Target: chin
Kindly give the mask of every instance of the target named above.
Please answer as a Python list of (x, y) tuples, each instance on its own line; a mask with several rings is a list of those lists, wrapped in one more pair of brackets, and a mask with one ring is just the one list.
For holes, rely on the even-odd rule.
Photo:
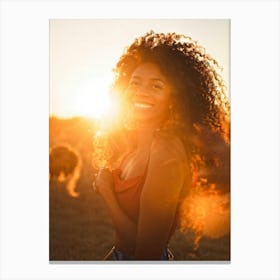
[(163, 112), (159, 112), (155, 110), (147, 109), (134, 109), (133, 114), (133, 118), (136, 123), (146, 123), (150, 125), (151, 125), (154, 123), (155, 125), (161, 123), (165, 118), (166, 120), (166, 114)]
[(135, 119), (136, 124), (146, 124), (150, 126), (153, 126), (153, 124), (156, 126), (161, 123), (162, 123), (162, 118), (147, 116), (135, 116), (134, 121)]

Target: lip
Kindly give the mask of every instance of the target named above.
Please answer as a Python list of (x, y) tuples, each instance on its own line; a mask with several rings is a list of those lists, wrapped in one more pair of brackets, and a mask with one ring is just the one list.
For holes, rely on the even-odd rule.
[(132, 100), (132, 103), (135, 108), (144, 109), (149, 109), (153, 107), (154, 105), (154, 104), (148, 101), (143, 100), (139, 100), (135, 99), (136, 100)]
[(153, 105), (149, 103), (143, 102), (133, 102), (134, 107), (136, 108), (145, 109), (149, 109), (153, 107)]

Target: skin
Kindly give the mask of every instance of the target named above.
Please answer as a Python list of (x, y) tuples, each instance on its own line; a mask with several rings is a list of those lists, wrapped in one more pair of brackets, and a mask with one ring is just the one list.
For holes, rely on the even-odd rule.
[[(151, 128), (158, 127), (162, 121), (165, 117), (168, 111), (168, 107), (170, 103), (171, 87), (164, 76), (160, 72), (159, 68), (155, 64), (149, 63), (143, 63), (136, 68), (131, 77), (129, 83), (126, 93), (130, 101), (134, 111), (134, 117), (140, 127), (144, 125), (146, 126), (150, 123)], [(136, 105), (140, 104), (152, 107), (149, 108), (143, 108)]]
[(131, 77), (127, 91), (131, 105), (134, 111), (134, 117), (137, 124), (137, 147), (134, 151), (123, 163), (121, 167), (122, 173), (122, 179), (132, 178), (143, 174), (148, 162), (148, 169), (140, 200), (140, 211), (137, 225), (123, 212), (118, 203), (113, 188), (113, 180), (111, 172), (107, 169), (100, 170), (97, 176), (95, 183), (109, 210), (116, 232), (116, 246), (118, 249), (120, 236), (122, 240), (126, 240), (126, 244), (121, 247), (122, 251), (138, 260), (159, 260), (163, 249), (166, 247), (178, 204), (180, 192), (185, 182), (189, 179), (190, 175), (186, 173), (185, 168), (187, 159), (183, 144), (178, 138), (171, 136), (163, 135), (155, 137), (154, 131), (160, 126), (162, 122), (167, 116), (172, 93), (172, 88), (155, 64), (145, 63), (136, 68)]

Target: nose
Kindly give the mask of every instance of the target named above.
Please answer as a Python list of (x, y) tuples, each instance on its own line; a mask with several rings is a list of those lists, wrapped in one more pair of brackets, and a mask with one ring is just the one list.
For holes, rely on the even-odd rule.
[(146, 96), (150, 94), (148, 85), (143, 85), (139, 86), (135, 92), (135, 95), (138, 96)]

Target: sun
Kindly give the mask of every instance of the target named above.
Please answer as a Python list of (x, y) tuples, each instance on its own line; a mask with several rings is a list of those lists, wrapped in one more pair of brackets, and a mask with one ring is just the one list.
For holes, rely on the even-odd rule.
[(59, 116), (63, 118), (82, 117), (97, 120), (114, 119), (118, 113), (119, 104), (113, 93), (114, 99), (112, 101), (112, 94), (110, 94), (113, 90), (111, 86), (113, 81), (113, 75), (108, 75), (106, 72), (106, 75), (98, 75), (88, 78), (84, 78), (77, 74), (71, 81), (61, 81), (60, 86), (55, 90), (59, 90), (59, 94), (52, 94), (50, 102), (50, 115)]
[(110, 79), (105, 77), (96, 77), (81, 83), (78, 94), (76, 94), (75, 99), (75, 110), (76, 114), (96, 119), (100, 119), (110, 114), (113, 106), (112, 101), (109, 96)]

